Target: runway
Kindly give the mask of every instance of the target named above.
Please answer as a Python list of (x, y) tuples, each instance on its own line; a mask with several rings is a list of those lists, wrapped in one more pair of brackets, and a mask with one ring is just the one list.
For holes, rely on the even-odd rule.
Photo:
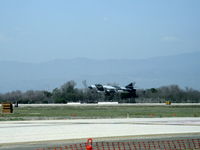
[[(96, 103), (92, 104), (93, 103), (89, 104), (85, 103), (81, 104), (82, 103), (75, 103), (59, 104), (54, 104), (56, 103), (52, 104), (19, 104), (19, 107), (42, 107), (53, 106), (51, 107), (60, 106), (103, 106), (101, 105), (108, 106), (166, 106), (166, 104), (164, 103), (118, 103), (118, 104), (115, 102), (106, 102), (102, 103), (98, 103), (100, 104)], [(195, 106), (200, 105), (200, 103), (173, 103), (170, 105), (175, 106)], [(0, 105), (1, 107), (1, 103)]]
[(95, 138), (116, 137), (141, 136), (158, 135), (181, 134), (200, 134), (200, 118), (129, 118), (125, 119), (88, 119), (66, 120), (50, 120), (28, 121), (2, 121), (0, 125), (0, 145), (8, 145), (11, 143), (38, 142), (40, 141), (59, 140), (69, 140), (78, 139)]

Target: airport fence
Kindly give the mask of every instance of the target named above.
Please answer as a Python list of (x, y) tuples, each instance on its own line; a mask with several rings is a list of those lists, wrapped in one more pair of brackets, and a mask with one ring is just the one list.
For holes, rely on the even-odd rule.
[(73, 144), (66, 145), (64, 146), (57, 147), (39, 148), (35, 150), (191, 150), (198, 149), (200, 150), (200, 139), (182, 139), (180, 140), (151, 140), (133, 141), (113, 142), (96, 142)]

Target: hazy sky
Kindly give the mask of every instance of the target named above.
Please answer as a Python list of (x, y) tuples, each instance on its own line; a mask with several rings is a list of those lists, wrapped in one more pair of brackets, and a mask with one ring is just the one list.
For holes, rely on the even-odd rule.
[(29, 62), (35, 62), (46, 61), (56, 59), (83, 57), (100, 59), (115, 58), (119, 59), (124, 58), (133, 58), (133, 59), (176, 54), (195, 51), (200, 51), (200, 0), (0, 0), (0, 60), (13, 60)]

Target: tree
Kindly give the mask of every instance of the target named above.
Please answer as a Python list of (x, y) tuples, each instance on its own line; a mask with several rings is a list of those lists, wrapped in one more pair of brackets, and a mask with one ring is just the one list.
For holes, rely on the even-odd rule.
[(62, 91), (60, 89), (56, 88), (52, 91), (52, 98), (54, 103), (66, 103), (66, 102), (63, 96), (62, 95)]

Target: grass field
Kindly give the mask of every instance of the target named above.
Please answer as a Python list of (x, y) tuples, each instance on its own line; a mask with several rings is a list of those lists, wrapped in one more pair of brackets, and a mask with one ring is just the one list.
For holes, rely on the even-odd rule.
[[(20, 107), (14, 108), (14, 113), (12, 114), (4, 114), (0, 113), (0, 121), (11, 120), (22, 120), (43, 119), (62, 119), (83, 118), (128, 118), (126, 117), (133, 118), (139, 118), (164, 117), (200, 117), (200, 107), (199, 105), (195, 106), (166, 106), (119, 106), (121, 105), (113, 106), (96, 105), (94, 106), (56, 106), (34, 107)], [(1, 112), (1, 107), (0, 110)]]

